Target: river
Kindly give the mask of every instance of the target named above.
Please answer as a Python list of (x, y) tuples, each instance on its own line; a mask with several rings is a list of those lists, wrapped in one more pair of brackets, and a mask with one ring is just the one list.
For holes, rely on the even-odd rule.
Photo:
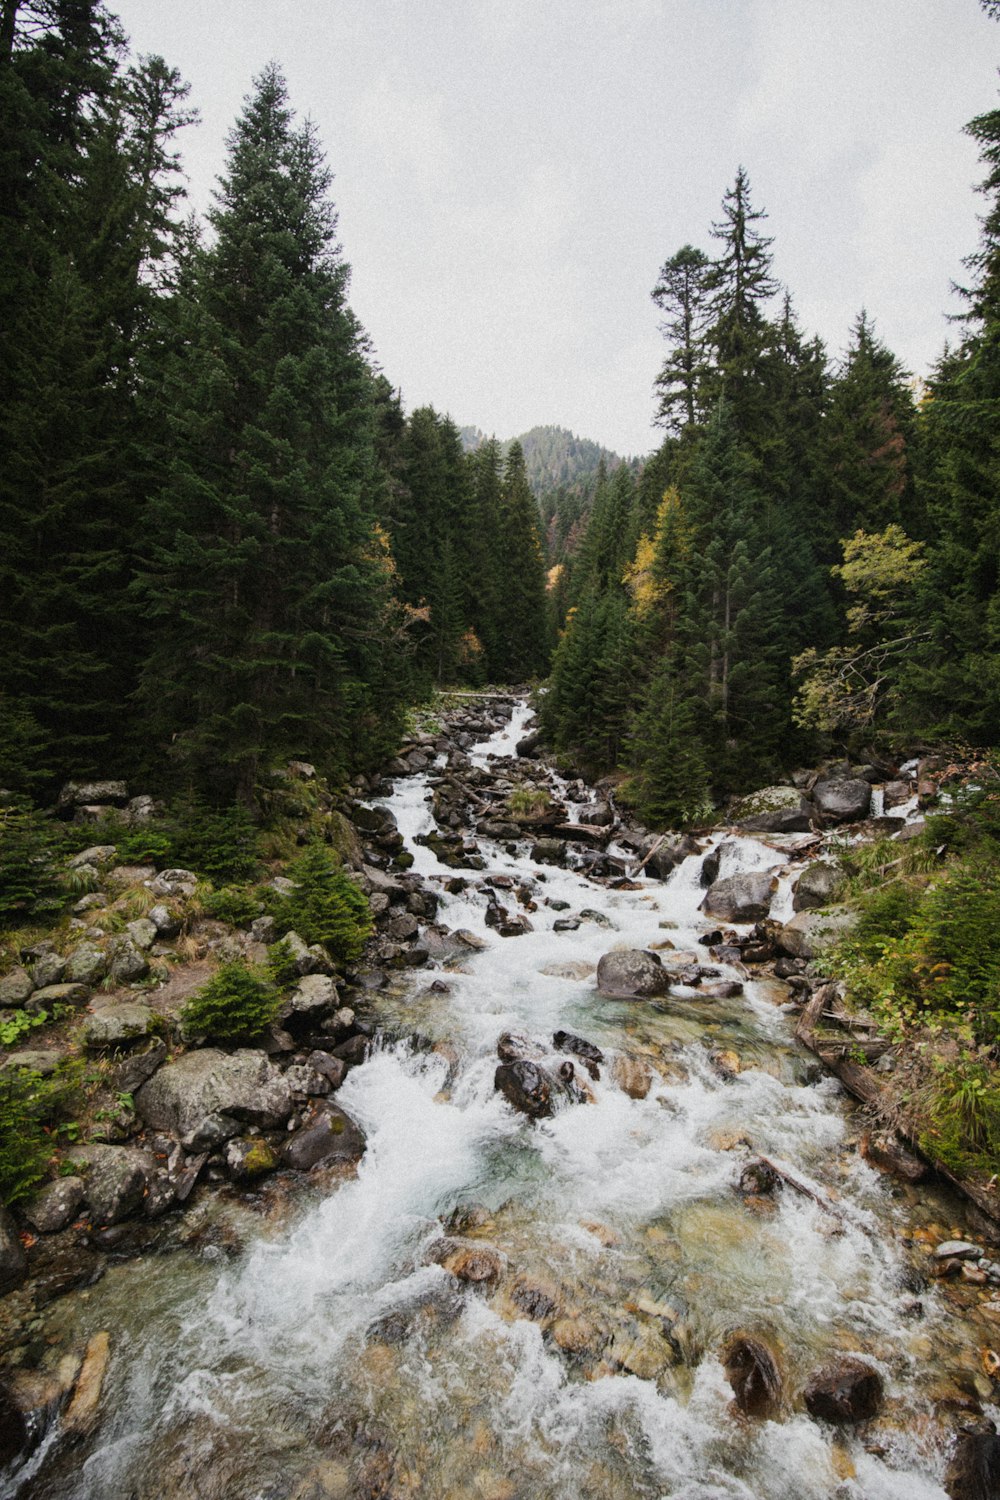
[[(53, 1338), (72, 1321), (79, 1334), (109, 1329), (113, 1353), (101, 1430), (71, 1456), (46, 1443), (8, 1493), (64, 1500), (152, 1500), (167, 1496), (272, 1500), (419, 1496), (434, 1500), (558, 1500), (681, 1497), (685, 1500), (939, 1500), (954, 1414), (941, 1392), (977, 1389), (974, 1337), (935, 1287), (917, 1289), (905, 1245), (917, 1217), (955, 1216), (955, 1205), (902, 1191), (858, 1155), (856, 1116), (840, 1090), (795, 1043), (774, 987), (750, 982), (738, 999), (708, 1000), (692, 990), (658, 1003), (601, 999), (589, 971), (613, 946), (694, 948), (705, 929), (696, 857), (637, 890), (616, 890), (481, 840), (491, 873), (535, 883), (531, 932), (504, 940), (486, 925), (486, 893), (474, 885), (448, 895), (449, 871), (415, 837), (432, 829), (427, 774), (400, 779), (387, 799), (420, 872), (442, 891), (439, 920), (489, 945), (439, 972), (424, 969), (386, 1005), (388, 1022), (424, 1039), (384, 1044), (349, 1074), (336, 1098), (369, 1134), (357, 1177), (321, 1192), (305, 1188), (258, 1213), (234, 1209), (239, 1249), (209, 1235), (202, 1247), (114, 1266), (96, 1287), (55, 1304), (46, 1326)], [(592, 1098), (533, 1124), (493, 1091), (498, 1035), (517, 1030), (549, 1047), (558, 1028), (647, 1062), (656, 1079), (645, 1099), (629, 1098), (602, 1067)], [(863, 1354), (884, 1377), (884, 1413), (858, 1433), (814, 1421), (799, 1399), (810, 1374), (845, 1351)], [(736, 1411), (720, 1354), (736, 1330), (763, 1340), (775, 1353), (784, 1393), (773, 1420), (749, 1420)], [(448, 1221), (457, 1238), (494, 1247), (502, 1270), (498, 1283), (459, 1283), (432, 1258)], [(750, 1205), (736, 1187), (749, 1155), (764, 1154), (816, 1194), (788, 1191)], [(780, 865), (786, 856), (751, 838), (732, 842), (729, 868)], [(480, 766), (511, 753), (529, 712), (520, 705), (510, 725), (475, 751)], [(583, 914), (576, 931), (554, 931), (557, 918)]]

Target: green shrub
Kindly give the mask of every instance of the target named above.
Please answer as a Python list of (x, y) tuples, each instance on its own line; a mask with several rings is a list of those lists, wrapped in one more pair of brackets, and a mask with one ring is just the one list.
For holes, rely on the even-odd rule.
[(220, 965), (215, 975), (190, 998), (179, 1015), (185, 1035), (223, 1041), (234, 1041), (256, 1037), (277, 1019), (281, 998), (267, 970), (239, 959)]
[(66, 892), (56, 858), (59, 847), (59, 832), (46, 818), (26, 804), (17, 803), (0, 810), (0, 926), (10, 927), (22, 924), (26, 917), (37, 917), (61, 911), (66, 902)]
[(70, 1064), (62, 1066), (51, 1078), (44, 1078), (36, 1071), (6, 1068), (0, 1075), (0, 1199), (10, 1205), (28, 1196), (46, 1174), (54, 1144), (52, 1134), (46, 1127), (63, 1117), (74, 1101), (80, 1083), (78, 1065)]
[(299, 976), (295, 958), (288, 943), (282, 940), (268, 947), (267, 969), (273, 982), (282, 990), (288, 989), (295, 983)]
[(263, 912), (263, 902), (257, 892), (233, 886), (225, 886), (218, 890), (211, 891), (203, 898), (202, 909), (205, 915), (235, 927), (246, 927)]
[(931, 1087), (927, 1112), (929, 1123), (921, 1133), (919, 1144), (927, 1155), (940, 1161), (951, 1170), (961, 1173), (978, 1170), (992, 1174), (1000, 1168), (1000, 1077), (984, 1062), (967, 1056), (956, 1063), (938, 1065), (936, 1078)]
[(226, 808), (212, 808), (200, 798), (192, 796), (175, 806), (172, 819), (172, 857), (178, 864), (192, 869), (216, 883), (229, 884), (252, 879), (258, 870), (257, 828), (249, 812), (238, 803)]
[(325, 845), (317, 842), (309, 845), (288, 871), (297, 888), (281, 902), (277, 915), (279, 923), (286, 930), (293, 929), (309, 943), (322, 943), (336, 963), (354, 962), (360, 957), (364, 943), (373, 929), (366, 897), (344, 870), (337, 855)]

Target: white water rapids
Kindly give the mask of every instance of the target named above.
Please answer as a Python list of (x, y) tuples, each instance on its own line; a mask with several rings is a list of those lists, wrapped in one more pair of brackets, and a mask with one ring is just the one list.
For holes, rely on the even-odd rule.
[[(533, 932), (503, 940), (485, 924), (485, 892), (443, 893), (448, 871), (414, 836), (432, 830), (426, 775), (398, 780), (388, 801), (421, 875), (441, 877), (441, 922), (476, 933), (490, 946), (437, 976), (425, 969), (400, 1009), (412, 1028), (454, 1050), (387, 1046), (351, 1072), (336, 1098), (369, 1134), (357, 1177), (307, 1201), (226, 1264), (216, 1250), (119, 1266), (92, 1292), (83, 1323), (111, 1329), (114, 1354), (107, 1417), (75, 1469), (47, 1479), (43, 1464), (17, 1493), (72, 1500), (151, 1500), (155, 1497), (428, 1497), (524, 1500), (646, 1496), (706, 1500), (942, 1500), (945, 1457), (927, 1365), (945, 1318), (931, 1293), (917, 1319), (901, 1285), (900, 1210), (887, 1185), (853, 1150), (842, 1093), (789, 1042), (789, 1023), (764, 986), (750, 983), (738, 1001), (700, 1001), (696, 990), (659, 1004), (602, 1000), (589, 977), (563, 978), (542, 971), (567, 960), (593, 966), (608, 949), (666, 942), (704, 957), (697, 858), (688, 859), (669, 880), (619, 892), (482, 841), (491, 873), (536, 880)], [(658, 1079), (645, 1100), (628, 1098), (603, 1069), (594, 1100), (533, 1125), (493, 1092), (497, 1035), (510, 1028), (549, 1043), (558, 1027), (649, 1059)], [(566, 1315), (551, 1335), (504, 1294), (462, 1287), (424, 1256), (451, 1210), (475, 1202), (508, 1272), (552, 1288)], [(813, 1370), (844, 1350), (870, 1357), (887, 1380), (887, 1411), (869, 1442), (811, 1420), (794, 1398)], [(718, 1353), (734, 1328), (764, 1335), (779, 1352), (789, 1398), (781, 1420), (750, 1422), (736, 1414)], [(806, 1197), (785, 1190), (771, 1214), (749, 1212), (734, 1187), (749, 1154), (765, 1153), (837, 1206), (836, 1217)], [(724, 869), (782, 866), (787, 856), (751, 839), (730, 840)], [(511, 752), (529, 714), (525, 708), (473, 757), (481, 765)], [(715, 1049), (735, 1050), (743, 1070), (727, 1080), (711, 1063)], [(572, 932), (553, 931), (559, 908), (597, 913)], [(432, 977), (447, 981), (448, 994), (428, 993)]]

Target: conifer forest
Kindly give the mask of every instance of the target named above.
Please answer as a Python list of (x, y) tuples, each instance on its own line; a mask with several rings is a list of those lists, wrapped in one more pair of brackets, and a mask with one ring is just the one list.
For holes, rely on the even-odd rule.
[[(985, 1500), (1000, 1493), (1000, 480), (1000, 104), (988, 100), (963, 129), (979, 153), (978, 239), (968, 244), (947, 344), (929, 372), (906, 369), (863, 299), (835, 351), (801, 321), (751, 159), (735, 160), (697, 244), (663, 244), (649, 271), (648, 319), (662, 337), (647, 453), (629, 454), (550, 422), (497, 436), (491, 413), (412, 406), (355, 312), (335, 196), (336, 158), (274, 61), (249, 80), (208, 210), (191, 210), (184, 165), (200, 102), (171, 60), (134, 51), (110, 0), (0, 0), (0, 1494), (33, 1497), (212, 1497), (736, 1500)], [(954, 0), (999, 23), (1000, 0)]]

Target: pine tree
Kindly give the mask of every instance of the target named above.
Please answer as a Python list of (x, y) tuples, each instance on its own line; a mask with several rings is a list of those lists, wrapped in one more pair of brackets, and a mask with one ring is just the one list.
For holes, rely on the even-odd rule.
[(707, 293), (711, 263), (703, 252), (686, 244), (662, 266), (658, 282), (651, 295), (662, 315), (661, 331), (673, 346), (656, 381), (658, 400), (656, 422), (674, 434), (691, 433), (698, 424), (703, 411), (703, 387), (707, 370), (707, 354), (704, 338), (708, 314)]
[(327, 195), (331, 178), (310, 125), (295, 128), (283, 78), (273, 65), (260, 76), (231, 135), (227, 170), (210, 217), (216, 240), (196, 254), (180, 300), (179, 331), (166, 382), (171, 447), (165, 482), (147, 511), (149, 550), (138, 593), (157, 631), (140, 686), (144, 714), (185, 774), (202, 777), (217, 798), (253, 803), (259, 776), (276, 757), (307, 752), (337, 770), (352, 758), (360, 725), (373, 720), (372, 663), (381, 659), (388, 575), (361, 489), (371, 463), (370, 386), (360, 330), (346, 302), (348, 271), (336, 242), (336, 215)]
[(504, 571), (499, 620), (500, 651), (499, 674), (509, 680), (520, 680), (540, 674), (547, 665), (546, 632), (546, 575), (540, 535), (540, 521), (537, 504), (528, 483), (523, 452), (516, 441), (508, 451), (501, 491), (501, 553)]
[(710, 408), (724, 395), (742, 440), (748, 443), (767, 431), (767, 413), (761, 367), (774, 343), (774, 332), (762, 309), (779, 288), (771, 273), (771, 240), (756, 227), (768, 216), (751, 204), (749, 176), (741, 165), (731, 189), (723, 196), (723, 218), (712, 226), (712, 234), (722, 247), (705, 278), (705, 286), (710, 295), (705, 339), (714, 351), (714, 369), (706, 385), (706, 408)]

